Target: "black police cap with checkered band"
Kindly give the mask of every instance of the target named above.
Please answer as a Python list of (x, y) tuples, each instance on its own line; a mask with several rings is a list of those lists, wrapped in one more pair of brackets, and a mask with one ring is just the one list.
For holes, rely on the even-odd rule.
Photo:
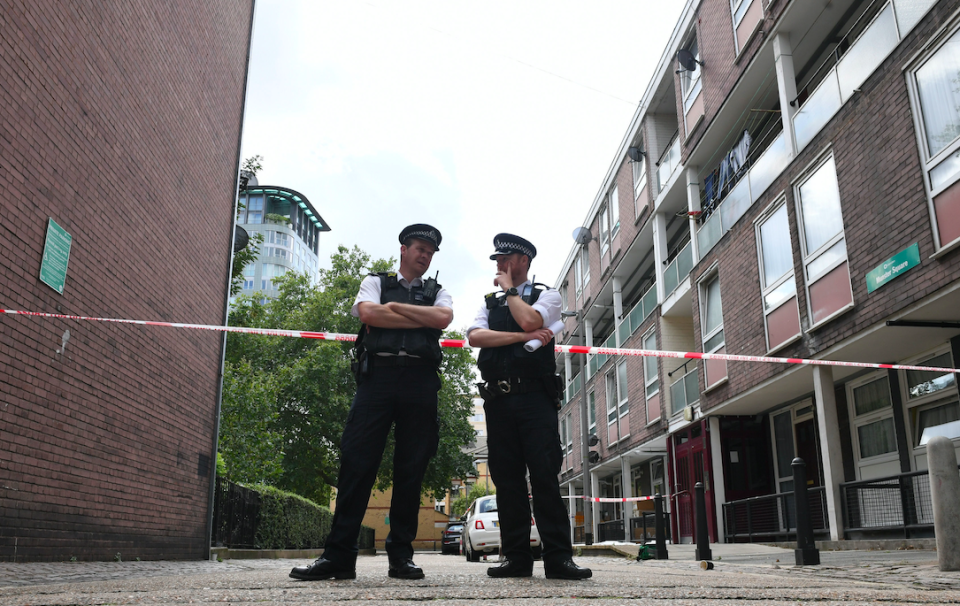
[(536, 248), (531, 242), (521, 237), (511, 234), (505, 233), (501, 233), (495, 236), (493, 242), (496, 252), (490, 256), (490, 260), (496, 260), (497, 255), (507, 255), (515, 253), (520, 253), (526, 255), (532, 260), (536, 255)]
[(437, 229), (427, 224), (415, 224), (407, 227), (402, 230), (399, 236), (399, 240), (402, 245), (408, 238), (417, 238), (431, 243), (437, 251), (442, 240), (442, 236)]

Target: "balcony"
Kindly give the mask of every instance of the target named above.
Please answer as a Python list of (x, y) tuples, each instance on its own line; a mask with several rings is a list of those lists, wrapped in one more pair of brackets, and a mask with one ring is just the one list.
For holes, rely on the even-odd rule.
[(693, 266), (693, 257), (690, 242), (688, 242), (668, 265), (664, 272), (664, 290), (667, 298), (677, 289), (680, 284), (689, 274)]
[(579, 394), (582, 387), (581, 373), (578, 373), (573, 379), (572, 381), (568, 382), (565, 391), (564, 404), (568, 403)]
[(671, 416), (681, 413), (685, 407), (695, 405), (699, 400), (700, 395), (697, 368), (696, 366), (677, 379), (670, 385), (671, 404), (672, 402)]
[(654, 283), (641, 298), (630, 312), (626, 315), (618, 326), (617, 333), (621, 344), (625, 342), (642, 324), (653, 311), (656, 307), (658, 303), (657, 298), (656, 286)]
[(660, 158), (657, 163), (657, 173), (658, 193), (663, 191), (679, 164), (680, 160), (680, 140), (678, 134), (674, 134), (674, 139)]

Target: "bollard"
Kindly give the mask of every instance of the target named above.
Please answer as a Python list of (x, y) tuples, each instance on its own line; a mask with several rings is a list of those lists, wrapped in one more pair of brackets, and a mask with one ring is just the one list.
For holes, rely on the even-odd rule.
[(953, 442), (944, 436), (936, 436), (927, 443), (927, 457), (930, 487), (934, 518), (935, 536), (939, 567), (941, 571), (960, 571), (960, 475), (958, 471), (956, 454)]
[(820, 565), (819, 551), (815, 545), (809, 508), (808, 492), (806, 478), (805, 463), (802, 458), (797, 457), (792, 462), (797, 530), (797, 546), (795, 550), (796, 566)]
[(696, 540), (697, 546), (695, 552), (695, 559), (703, 561), (707, 561), (712, 560), (712, 554), (709, 545), (709, 533), (707, 523), (707, 515), (705, 501), (705, 490), (702, 482), (697, 482), (695, 486), (695, 510), (696, 532)]
[(655, 511), (656, 559), (661, 560), (665, 560), (669, 559), (665, 539), (666, 535), (665, 520), (663, 502), (663, 497), (657, 492), (654, 499)]

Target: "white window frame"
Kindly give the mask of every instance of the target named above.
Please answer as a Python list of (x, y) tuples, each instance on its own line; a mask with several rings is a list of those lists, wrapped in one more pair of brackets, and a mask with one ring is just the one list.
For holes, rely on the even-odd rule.
[(706, 323), (708, 308), (710, 301), (707, 294), (710, 286), (715, 280), (722, 289), (722, 283), (720, 285), (719, 274), (716, 268), (712, 268), (699, 283), (700, 297), (700, 301), (707, 304), (700, 304), (701, 338), (703, 353), (712, 353), (725, 346), (725, 334), (719, 344), (707, 349), (707, 343), (717, 335), (723, 332), (724, 326), (723, 318), (722, 291), (720, 294), (720, 321), (718, 326), (706, 333)]
[(955, 184), (960, 180), (960, 168), (946, 179), (944, 183), (935, 187), (932, 180), (931, 173), (942, 164), (947, 163), (952, 156), (960, 156), (960, 135), (931, 157), (923, 119), (923, 108), (920, 102), (919, 90), (916, 77), (917, 72), (949, 42), (956, 36), (960, 36), (960, 21), (955, 21), (944, 35), (931, 37), (938, 42), (922, 52), (906, 69), (908, 89), (917, 140), (920, 151), (924, 186), (927, 197), (928, 212), (930, 217), (936, 251), (932, 257), (936, 258), (960, 246), (960, 238), (947, 242), (941, 242), (933, 199)]
[[(621, 360), (615, 367), (617, 375), (618, 407), (620, 419), (629, 413), (628, 378), (625, 360)], [(623, 376), (621, 378), (621, 368)]]
[(582, 254), (578, 252), (574, 261), (574, 274), (575, 282), (576, 298), (579, 299), (583, 291), (583, 273)]
[[(919, 446), (919, 415), (920, 411), (960, 400), (960, 393), (957, 378), (954, 374), (954, 383), (952, 387), (911, 398), (909, 391), (910, 387), (907, 377), (908, 371), (899, 371), (905, 424), (910, 442), (908, 446), (912, 450), (914, 462), (918, 456), (925, 454), (926, 446)], [(947, 354), (954, 363), (952, 352), (948, 344), (939, 347), (904, 363), (910, 365), (922, 365), (932, 359)], [(957, 367), (952, 363), (945, 366)]]
[[(778, 310), (789, 301), (791, 296), (797, 298), (797, 291), (791, 235), (785, 197), (781, 198), (766, 209), (759, 219), (755, 222), (755, 226), (761, 294), (761, 307), (763, 311), (766, 342), (770, 344), (767, 316)], [(780, 276), (775, 278), (770, 285), (766, 286), (767, 280), (764, 267), (762, 227), (780, 211), (785, 212), (787, 223), (786, 236), (790, 251), (790, 269)], [(767, 298), (788, 283), (792, 284), (792, 295), (785, 297), (782, 301), (768, 309)], [(782, 348), (802, 336), (802, 329), (793, 337), (776, 346), (772, 351)]]
[[(804, 274), (804, 285), (806, 296), (808, 317), (812, 319), (813, 315), (810, 298), (810, 286), (844, 263), (848, 262), (849, 254), (846, 250), (845, 230), (842, 220), (840, 230), (829, 239), (813, 251), (807, 251), (806, 227), (803, 212), (803, 202), (801, 194), (801, 188), (828, 165), (832, 165), (834, 178), (837, 178), (835, 158), (832, 151), (814, 161), (811, 165), (793, 185), (794, 197)], [(809, 266), (815, 263), (822, 256), (840, 243), (844, 245), (844, 256), (819, 269), (816, 274), (810, 275)], [(851, 303), (843, 307), (811, 326), (808, 330), (813, 330), (829, 322), (855, 306), (851, 287)], [(842, 201), (840, 197), (839, 185), (837, 181), (837, 196), (842, 219)]]
[[(635, 206), (636, 207), (636, 202), (647, 183), (647, 175), (646, 156), (645, 154), (641, 156), (639, 161), (632, 161), (632, 170), (633, 174)], [(640, 209), (636, 208), (636, 216), (640, 215)]]
[[(643, 372), (644, 370), (644, 398), (648, 400), (658, 394), (660, 390), (659, 371), (659, 358), (653, 357), (644, 357)], [(645, 333), (641, 339), (642, 349), (650, 349), (647, 342), (651, 337), (653, 340), (654, 350), (656, 350), (656, 331), (655, 328)], [(653, 370), (651, 373), (651, 366)]]
[(601, 256), (605, 255), (608, 250), (610, 245), (611, 233), (609, 227), (609, 212), (608, 208), (609, 204), (609, 200), (607, 199), (606, 203), (601, 206), (598, 219), (599, 231), (599, 238), (600, 252)]
[(619, 231), (620, 227), (619, 196), (618, 185), (615, 184), (609, 193), (608, 198), (610, 225), (610, 236), (611, 240)]
[[(684, 70), (679, 74), (680, 78), (681, 90), (683, 102), (683, 112), (684, 116), (688, 113), (693, 103), (702, 89), (702, 66), (696, 64), (696, 70), (686, 70), (680, 65), (679, 69)], [(696, 33), (694, 33), (691, 38), (682, 48), (691, 52), (696, 60), (700, 61), (700, 51)], [(687, 83), (688, 78), (685, 74), (696, 74), (689, 77), (689, 83)], [(691, 48), (696, 49), (696, 52), (690, 50)]]
[(595, 433), (597, 422), (595, 389), (593, 389), (588, 392), (587, 397), (588, 427), (589, 433)]
[[(736, 31), (743, 19), (753, 0), (730, 0), (732, 17), (735, 36), (736, 41)], [(738, 17), (736, 13), (742, 9)]]
[(573, 421), (572, 412), (568, 412), (566, 416), (567, 423), (566, 424), (567, 429), (566, 440), (566, 452), (569, 456), (573, 451)]
[[(861, 467), (872, 466), (899, 460), (899, 453), (897, 446), (890, 452), (862, 458), (860, 441), (859, 428), (865, 426), (888, 419), (892, 422), (894, 417), (893, 396), (886, 370), (872, 373), (846, 384), (847, 401), (853, 452), (857, 468), (857, 479), (863, 479), (861, 472)], [(884, 379), (888, 379), (887, 386), (890, 405), (886, 407), (859, 415), (857, 414), (855, 392), (859, 388)]]
[(616, 424), (619, 417), (617, 408), (618, 404), (617, 383), (616, 370), (613, 369), (604, 375), (604, 379), (606, 402), (606, 416), (608, 426)]
[(582, 289), (585, 291), (590, 281), (590, 269), (589, 250), (588, 245), (584, 245), (581, 249), (582, 265), (583, 269), (582, 284)]

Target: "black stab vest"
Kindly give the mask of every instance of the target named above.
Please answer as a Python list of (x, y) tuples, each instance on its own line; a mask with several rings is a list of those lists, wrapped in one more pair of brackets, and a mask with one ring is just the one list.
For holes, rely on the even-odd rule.
[[(494, 381), (499, 379), (551, 377), (555, 375), (556, 369), (554, 346), (555, 340), (551, 340), (532, 353), (525, 350), (523, 342), (493, 348), (481, 348), (478, 358), (478, 366), (484, 381)], [(507, 298), (503, 292), (486, 294), (485, 301), (489, 310), (488, 325), (491, 330), (514, 332), (524, 332), (510, 312), (507, 303)], [(524, 302), (531, 305), (537, 301), (541, 291), (529, 284), (524, 286), (521, 296)]]
[[(408, 354), (434, 361), (438, 366), (443, 358), (439, 340), (442, 335), (442, 330), (430, 328), (400, 329), (383, 328), (365, 325), (360, 329), (364, 348), (371, 354), (385, 353), (398, 354), (402, 349)], [(396, 272), (382, 272), (374, 275), (379, 276), (381, 283), (381, 304), (396, 302), (424, 306), (432, 306), (441, 287), (434, 279), (430, 278), (422, 284), (408, 289), (399, 284)], [(424, 288), (429, 284), (430, 288)]]

